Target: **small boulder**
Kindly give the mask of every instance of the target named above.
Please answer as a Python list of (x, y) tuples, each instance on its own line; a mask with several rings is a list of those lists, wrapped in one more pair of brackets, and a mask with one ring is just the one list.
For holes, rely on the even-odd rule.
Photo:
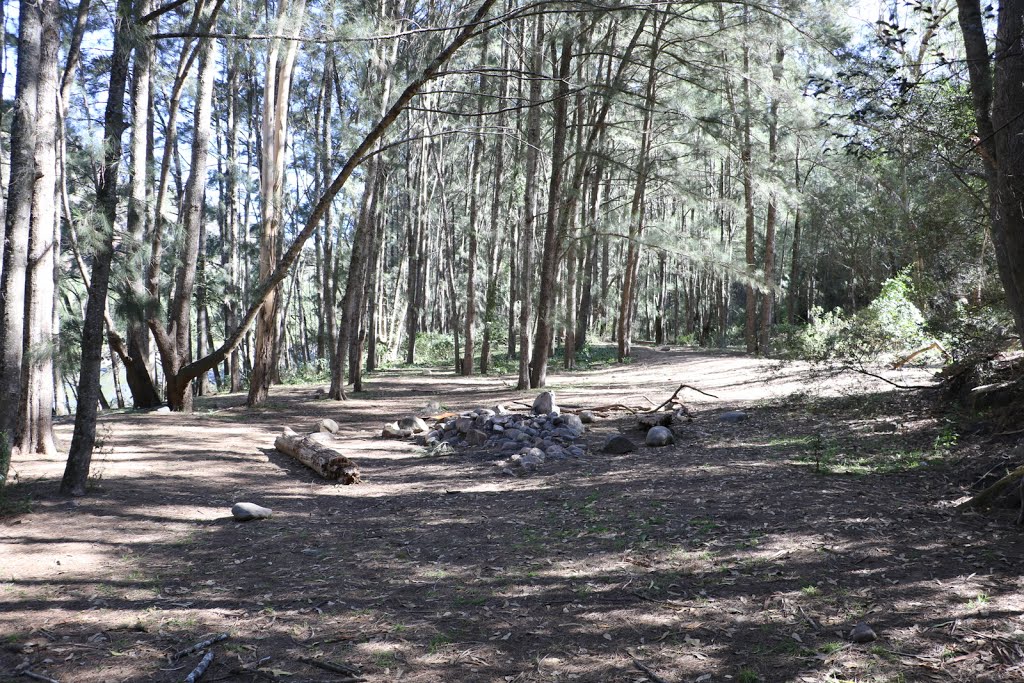
[(466, 435), (465, 439), (467, 444), (470, 446), (483, 446), (488, 441), (488, 436), (486, 432), (478, 429), (471, 429)]
[(593, 412), (588, 410), (584, 410), (579, 413), (578, 417), (583, 424), (590, 424), (596, 422), (596, 418)]
[(401, 418), (398, 422), (398, 427), (401, 429), (408, 429), (414, 434), (428, 431), (427, 424), (421, 418), (414, 416), (408, 416)]
[(863, 622), (859, 622), (854, 626), (849, 635), (849, 639), (855, 643), (867, 643), (876, 640), (878, 636), (872, 628), (867, 624)]
[(403, 431), (396, 423), (392, 422), (384, 425), (382, 432), (382, 437), (395, 439), (404, 437)]
[(605, 442), (602, 448), (603, 452), (611, 454), (625, 454), (635, 451), (636, 445), (627, 437), (620, 435), (611, 435)]
[(545, 415), (553, 413), (557, 415), (560, 411), (555, 402), (554, 392), (546, 391), (538, 395), (533, 403), (532, 410), (533, 414), (538, 415)]
[(738, 423), (748, 419), (748, 413), (737, 410), (735, 411), (729, 411), (724, 413), (719, 416), (719, 421), (730, 423)]
[(340, 429), (339, 425), (333, 419), (325, 418), (318, 423), (318, 428), (321, 433), (337, 434)]
[(671, 430), (663, 426), (654, 426), (647, 433), (645, 441), (647, 446), (659, 447), (668, 445), (674, 443), (674, 436)]
[(171, 410), (169, 406), (160, 406), (153, 412), (160, 413), (169, 413), (172, 411)]
[(266, 519), (272, 516), (272, 510), (250, 502), (240, 502), (233, 505), (231, 509), (231, 513), (234, 518), (239, 521), (247, 521), (261, 519)]
[(585, 430), (583, 421), (579, 416), (571, 414), (566, 414), (561, 417), (563, 428), (570, 430), (574, 433), (574, 437), (581, 436)]

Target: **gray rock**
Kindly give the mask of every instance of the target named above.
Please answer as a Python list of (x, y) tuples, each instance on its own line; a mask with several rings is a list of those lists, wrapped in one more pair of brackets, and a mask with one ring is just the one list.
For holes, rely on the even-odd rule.
[(736, 410), (738, 411), (729, 411), (724, 413), (719, 416), (719, 420), (728, 423), (736, 423), (744, 421), (748, 418), (748, 414), (745, 412)]
[(551, 445), (544, 449), (546, 457), (555, 460), (562, 460), (568, 457), (568, 453), (560, 446), (556, 445)]
[(517, 441), (513, 440), (507, 440), (502, 442), (501, 450), (506, 451), (515, 451), (521, 449), (521, 443)]
[(485, 408), (482, 408), (477, 411), (477, 415), (488, 417), (496, 416), (496, 412), (493, 410)]
[(457, 431), (463, 434), (468, 433), (470, 429), (472, 429), (474, 425), (474, 418), (468, 417), (460, 417), (455, 420), (455, 427)]
[(573, 431), (577, 437), (583, 434), (585, 430), (584, 424), (580, 416), (570, 414), (566, 414), (561, 417), (562, 421), (562, 426), (565, 428)]
[(578, 416), (580, 420), (583, 424), (590, 424), (596, 422), (596, 417), (592, 411), (584, 410), (579, 413)]
[(382, 438), (403, 438), (403, 430), (398, 427), (397, 423), (387, 423), (382, 430)]
[(579, 458), (585, 456), (585, 451), (583, 447), (577, 446), (571, 446), (568, 450), (568, 452), (571, 456)]
[(662, 447), (674, 443), (674, 436), (670, 429), (663, 426), (654, 426), (647, 433), (645, 441), (647, 446)]
[(559, 413), (560, 411), (555, 403), (555, 398), (553, 392), (545, 391), (538, 395), (533, 403), (532, 412), (536, 415), (544, 415), (552, 413)]
[(505, 432), (505, 428), (503, 425), (499, 424), (493, 424), (491, 427), (492, 431), (496, 433), (501, 433)]
[(466, 435), (466, 443), (470, 446), (483, 446), (489, 438), (487, 433), (478, 429), (471, 429)]
[(849, 639), (855, 643), (867, 643), (876, 640), (878, 636), (872, 628), (867, 624), (863, 622), (859, 622), (854, 626), (849, 635)]
[(334, 420), (325, 418), (318, 423), (318, 428), (321, 433), (337, 434), (340, 428)]
[(169, 413), (172, 411), (171, 410), (169, 406), (160, 406), (153, 412), (160, 413)]
[(402, 429), (406, 429), (410, 430), (414, 433), (419, 433), (428, 431), (428, 426), (421, 418), (414, 416), (408, 416), (401, 418), (398, 422), (398, 427)]
[(602, 452), (613, 454), (624, 454), (632, 452), (636, 449), (636, 445), (628, 438), (622, 435), (611, 435), (605, 442), (602, 448)]
[(231, 509), (231, 513), (234, 518), (239, 521), (247, 521), (261, 519), (266, 519), (272, 516), (272, 510), (250, 502), (240, 502), (233, 505)]

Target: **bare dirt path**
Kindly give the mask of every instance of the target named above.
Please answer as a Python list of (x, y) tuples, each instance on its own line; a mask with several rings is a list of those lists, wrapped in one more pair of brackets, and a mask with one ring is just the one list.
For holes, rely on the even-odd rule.
[[(523, 477), (503, 476), (480, 454), (427, 458), (416, 445), (376, 438), (382, 424), (436, 401), (453, 411), (533, 399), (536, 392), (515, 392), (508, 378), (456, 378), (445, 372), (385, 372), (371, 377), (369, 394), (342, 404), (313, 399), (313, 387), (275, 388), (265, 409), (246, 411), (240, 395), (211, 398), (195, 415), (121, 414), (102, 418), (92, 495), (73, 503), (53, 495), (64, 464), (58, 459), (16, 459), (16, 498), (32, 497), (20, 512), (0, 518), (0, 680), (19, 680), (23, 669), (64, 682), (181, 681), (200, 659), (195, 653), (172, 663), (167, 656), (215, 632), (228, 632), (204, 681), (345, 681), (354, 675), (315, 668), (304, 658), (352, 665), (366, 681), (950, 681), (1024, 681), (1024, 627), (1019, 570), (1024, 549), (1011, 512), (988, 517), (952, 513), (948, 503), (963, 493), (946, 473), (964, 445), (921, 399), (861, 377), (816, 379), (805, 368), (722, 354), (640, 349), (636, 363), (550, 378), (561, 405), (662, 402), (683, 382), (720, 397), (682, 393), (696, 420), (677, 431), (677, 445), (612, 456), (598, 450), (606, 435), (621, 431), (643, 442), (628, 414), (600, 422), (588, 434), (589, 454)], [(346, 487), (326, 484), (273, 449), (273, 438), (283, 425), (309, 431), (324, 416), (342, 423), (339, 448), (358, 462), (367, 483)], [(228, 508), (243, 499), (274, 508), (271, 520), (242, 524), (231, 521)], [(880, 637), (864, 645), (845, 638), (859, 620), (869, 623)], [(747, 409), (750, 419), (733, 425), (718, 420), (722, 410)]]

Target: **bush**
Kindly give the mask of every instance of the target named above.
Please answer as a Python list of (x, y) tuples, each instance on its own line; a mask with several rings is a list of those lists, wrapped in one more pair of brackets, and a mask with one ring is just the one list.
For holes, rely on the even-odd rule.
[(781, 328), (777, 344), (787, 355), (814, 360), (843, 359), (866, 361), (877, 360), (887, 356), (904, 354), (928, 344), (931, 339), (927, 332), (924, 316), (912, 300), (913, 290), (909, 275), (906, 269), (883, 283), (880, 294), (865, 308), (851, 316), (845, 316), (839, 308), (826, 312), (818, 306), (810, 311), (808, 324), (801, 328)]
[(431, 332), (417, 334), (415, 357), (415, 364), (419, 365), (444, 366), (454, 365), (456, 351), (451, 335)]

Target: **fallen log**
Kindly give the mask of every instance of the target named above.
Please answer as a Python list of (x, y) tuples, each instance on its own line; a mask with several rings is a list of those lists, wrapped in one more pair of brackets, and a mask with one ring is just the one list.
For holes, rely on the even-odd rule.
[(275, 448), (298, 461), (324, 478), (333, 481), (339, 480), (343, 484), (353, 484), (360, 483), (360, 473), (356, 464), (340, 452), (320, 442), (313, 434), (304, 436), (287, 427), (275, 441)]
[(1024, 476), (1024, 467), (1019, 467), (1014, 470), (970, 499), (959, 504), (956, 507), (961, 510), (971, 508), (984, 508), (992, 506), (998, 498), (1007, 493), (1015, 486), (1020, 486), (1021, 481)]

